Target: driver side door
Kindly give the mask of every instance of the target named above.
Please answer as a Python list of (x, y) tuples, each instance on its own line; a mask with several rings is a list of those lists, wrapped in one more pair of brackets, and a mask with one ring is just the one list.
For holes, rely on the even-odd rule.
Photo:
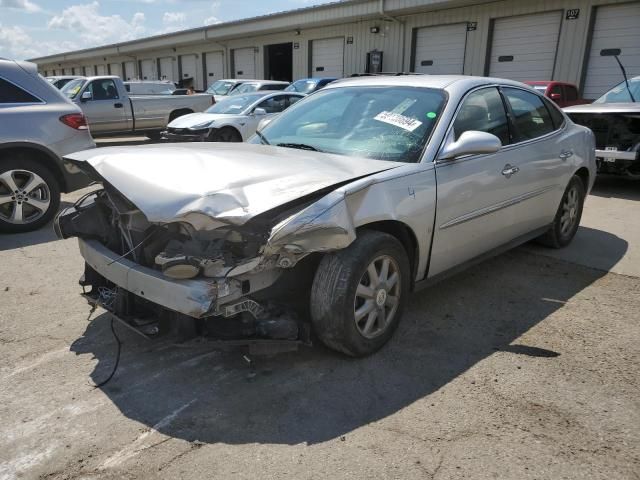
[[(248, 138), (255, 134), (255, 132), (259, 123), (262, 119), (272, 117), (278, 114), (288, 107), (289, 103), (289, 95), (279, 95), (270, 97), (262, 101), (256, 105), (251, 113), (247, 118), (247, 120), (243, 128), (243, 138), (247, 139)], [(264, 109), (267, 115), (255, 115), (255, 109)]]
[(89, 92), (92, 94), (91, 99), (82, 101), (80, 105), (88, 121), (90, 129), (92, 133), (104, 133), (118, 131), (123, 131), (128, 129), (125, 104), (128, 99), (120, 98), (115, 82), (111, 79), (102, 79), (90, 81), (82, 93)]

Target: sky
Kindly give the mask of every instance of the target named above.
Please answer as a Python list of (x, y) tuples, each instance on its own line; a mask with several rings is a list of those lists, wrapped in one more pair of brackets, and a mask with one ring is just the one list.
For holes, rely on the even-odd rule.
[(20, 60), (130, 40), (163, 33), (208, 25), (331, 2), (336, 0), (0, 0), (0, 57)]

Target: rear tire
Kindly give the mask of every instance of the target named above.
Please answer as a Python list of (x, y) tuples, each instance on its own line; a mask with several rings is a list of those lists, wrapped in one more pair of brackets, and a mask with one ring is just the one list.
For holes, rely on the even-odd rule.
[(354, 357), (370, 355), (382, 347), (392, 336), (400, 320), (407, 302), (410, 285), (410, 268), (406, 250), (396, 238), (386, 233), (364, 230), (348, 248), (324, 256), (317, 269), (311, 291), (311, 315), (314, 331), (321, 341), (328, 347)]
[(57, 212), (60, 204), (60, 185), (51, 171), (36, 161), (30, 159), (26, 153), (21, 153), (15, 156), (0, 159), (0, 232), (7, 233), (19, 233), (33, 231), (48, 223)]
[(578, 229), (580, 223), (586, 192), (585, 186), (581, 178), (575, 174), (571, 179), (564, 193), (551, 227), (545, 234), (538, 238), (538, 241), (545, 246), (556, 249), (565, 247), (571, 243)]
[(243, 140), (239, 132), (233, 128), (229, 127), (224, 127), (211, 133), (207, 141), (218, 142), (226, 142), (241, 143)]

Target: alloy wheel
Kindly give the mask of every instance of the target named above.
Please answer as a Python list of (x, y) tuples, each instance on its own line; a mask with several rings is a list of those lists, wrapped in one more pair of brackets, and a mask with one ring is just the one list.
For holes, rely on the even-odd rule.
[(51, 193), (49, 187), (43, 179), (35, 173), (27, 170), (8, 170), (0, 174), (0, 219), (12, 224), (22, 225), (34, 222), (45, 215), (51, 203)]
[(573, 185), (566, 193), (565, 197), (562, 204), (562, 214), (560, 218), (560, 231), (563, 236), (568, 235), (574, 227), (578, 217), (579, 209), (579, 194), (578, 189)]

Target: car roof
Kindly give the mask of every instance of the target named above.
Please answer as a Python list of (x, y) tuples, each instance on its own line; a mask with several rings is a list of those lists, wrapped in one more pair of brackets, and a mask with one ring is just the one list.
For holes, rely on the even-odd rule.
[(51, 79), (70, 79), (83, 78), (82, 76), (74, 75), (64, 75), (58, 76), (52, 75), (54, 76), (48, 76), (44, 78)]

